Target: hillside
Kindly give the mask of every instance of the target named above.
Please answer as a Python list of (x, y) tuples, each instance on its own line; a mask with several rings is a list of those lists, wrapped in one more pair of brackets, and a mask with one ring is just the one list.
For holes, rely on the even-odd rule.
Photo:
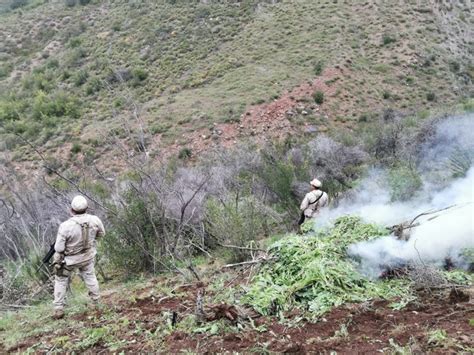
[(393, 269), (392, 274), (376, 280), (362, 278), (344, 251), (347, 245), (357, 241), (376, 240), (383, 227), (361, 223), (358, 218), (351, 217), (338, 220), (333, 229), (318, 235), (311, 232), (304, 236), (288, 235), (266, 249), (267, 262), (260, 256), (254, 264), (224, 265), (219, 257), (199, 263), (195, 269), (200, 276), (198, 281), (189, 274), (166, 274), (162, 276), (125, 282), (104, 282), (100, 307), (89, 306), (81, 283), (74, 282), (65, 320), (51, 320), (48, 300), (29, 306), (18, 306), (21, 311), (0, 313), (0, 352), (79, 352), (108, 353), (124, 352), (207, 353), (238, 352), (267, 354), (273, 352), (283, 353), (330, 352), (352, 353), (356, 348), (358, 352), (391, 354), (473, 352), (474, 340), (471, 335), (474, 319), (472, 274), (455, 271), (435, 271), (425, 266)]
[[(360, 122), (371, 122), (380, 111), (389, 108), (422, 116), (431, 110), (444, 110), (472, 97), (473, 18), (468, 3), (456, 0), (448, 5), (435, 1), (400, 2), (292, 1), (236, 1), (223, 4), (214, 1), (182, 2), (177, 1), (135, 2), (66, 1), (53, 2), (11, 0), (3, 2), (0, 24), (1, 61), (0, 74), (0, 122), (2, 126), (2, 158), (22, 171), (39, 167), (38, 155), (22, 139), (32, 142), (62, 170), (83, 164), (97, 166), (106, 171), (120, 172), (124, 160), (135, 152), (145, 151), (154, 161), (173, 156), (195, 155), (214, 146), (230, 146), (246, 140), (261, 142), (291, 135), (295, 137), (342, 129), (357, 129)], [(11, 3), (23, 5), (11, 10)]]

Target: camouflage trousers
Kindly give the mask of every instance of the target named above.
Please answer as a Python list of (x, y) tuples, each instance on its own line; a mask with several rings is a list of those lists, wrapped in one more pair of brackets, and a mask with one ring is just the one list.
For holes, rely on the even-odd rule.
[(70, 282), (70, 277), (74, 270), (78, 270), (80, 276), (84, 282), (89, 292), (89, 295), (93, 302), (98, 302), (99, 298), (99, 286), (94, 267), (95, 260), (93, 259), (82, 263), (65, 267), (68, 275), (61, 276), (57, 275), (55, 276), (54, 291), (54, 300), (53, 304), (55, 309), (59, 310), (64, 308), (67, 290)]

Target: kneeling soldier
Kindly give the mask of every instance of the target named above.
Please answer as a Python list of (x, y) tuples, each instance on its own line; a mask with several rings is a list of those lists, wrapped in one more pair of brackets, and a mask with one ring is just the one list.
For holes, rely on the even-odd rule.
[(58, 232), (54, 248), (55, 252), (53, 262), (55, 272), (54, 297), (54, 306), (55, 312), (53, 316), (54, 319), (59, 319), (64, 317), (65, 296), (69, 285), (71, 273), (76, 269), (79, 270), (80, 275), (88, 289), (90, 297), (95, 304), (99, 301), (99, 287), (94, 268), (95, 258), (97, 252), (96, 247), (96, 239), (105, 235), (104, 227), (102, 222), (97, 216), (91, 215), (86, 213), (88, 206), (87, 200), (82, 196), (75, 196), (71, 203), (71, 209), (72, 217), (59, 226)]

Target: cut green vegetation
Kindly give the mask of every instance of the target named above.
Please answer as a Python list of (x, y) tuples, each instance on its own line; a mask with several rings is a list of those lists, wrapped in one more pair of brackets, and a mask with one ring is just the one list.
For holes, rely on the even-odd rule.
[(349, 245), (356, 242), (372, 239), (387, 234), (387, 230), (378, 226), (364, 223), (356, 217), (342, 217), (335, 222), (335, 226), (329, 230), (308, 234), (304, 236), (290, 235), (272, 245), (269, 250), (271, 255), (277, 257), (276, 261), (263, 267), (259, 274), (255, 277), (250, 288), (244, 298), (245, 302), (264, 314), (269, 314), (278, 310), (288, 310), (296, 306), (309, 311), (315, 315), (319, 316), (338, 306), (346, 303), (361, 302), (376, 298), (380, 298), (388, 300), (400, 299), (400, 304), (406, 303), (413, 298), (408, 281), (401, 279), (386, 281), (374, 281), (366, 279), (357, 271), (355, 266), (347, 257), (346, 250)]

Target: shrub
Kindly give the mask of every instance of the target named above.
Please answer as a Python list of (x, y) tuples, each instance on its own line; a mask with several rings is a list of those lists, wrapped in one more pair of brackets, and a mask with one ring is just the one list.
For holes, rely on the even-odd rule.
[(144, 272), (158, 273), (169, 268), (169, 251), (176, 237), (176, 221), (165, 218), (165, 211), (157, 195), (148, 191), (146, 187), (129, 183), (130, 188), (118, 196), (121, 204), (110, 209), (109, 219), (113, 226), (107, 237), (102, 240), (101, 247), (102, 251), (114, 268), (123, 271), (128, 275), (138, 274)]
[(183, 160), (191, 158), (192, 154), (192, 150), (186, 146), (179, 151), (178, 156), (179, 159), (183, 159)]
[(391, 97), (390, 92), (386, 91), (384, 91), (383, 94), (383, 99), (387, 100), (388, 99)]
[(11, 73), (12, 67), (11, 65), (4, 65), (0, 67), (0, 79), (6, 78)]
[(450, 63), (449, 61), (449, 67), (452, 72), (458, 72), (460, 69), (460, 65), (459, 63), (455, 61), (451, 61)]
[(15, 101), (11, 99), (7, 101), (0, 101), (0, 122), (11, 121), (17, 120), (20, 118), (19, 113), (21, 110), (20, 104), (16, 101)]
[(362, 149), (357, 146), (347, 146), (321, 134), (318, 138), (309, 142), (305, 150), (307, 155), (309, 178), (313, 177), (317, 177), (323, 181), (323, 188), (330, 196), (334, 196), (350, 188), (352, 182), (360, 177), (361, 171), (361, 166), (368, 160), (368, 156)]
[(113, 100), (113, 106), (116, 108), (123, 108), (125, 105), (125, 99), (121, 97), (118, 97)]
[(207, 232), (221, 244), (228, 245), (232, 245), (238, 248), (230, 248), (230, 258), (229, 262), (239, 262), (250, 258), (250, 250), (241, 248), (255, 247), (257, 241), (269, 233), (269, 224), (275, 223), (278, 219), (276, 213), (273, 211), (262, 202), (251, 196), (242, 197), (230, 195), (223, 200), (212, 199), (207, 202), (206, 207), (205, 219)]
[(281, 207), (291, 215), (296, 215), (299, 202), (295, 197), (293, 193), (293, 184), (295, 177), (295, 171), (294, 166), (278, 153), (280, 152), (267, 150), (267, 151), (262, 152), (262, 164), (257, 173), (262, 180), (263, 184), (267, 187), (269, 191), (273, 193)]
[(43, 92), (40, 91), (34, 99), (32, 110), (32, 114), (34, 119), (38, 120), (42, 120), (49, 117), (59, 117), (68, 116), (73, 118), (77, 118), (80, 114), (79, 110), (79, 106), (78, 102), (66, 94), (62, 92), (52, 95), (47, 95)]
[(148, 74), (144, 69), (140, 68), (136, 68), (132, 70), (132, 84), (133, 86), (137, 86), (147, 79), (148, 75)]
[(67, 70), (64, 70), (61, 75), (61, 80), (65, 81), (71, 77), (71, 73)]
[(69, 40), (68, 45), (71, 48), (76, 48), (80, 46), (82, 42), (80, 38), (78, 37), (74, 37)]
[(86, 95), (91, 95), (101, 90), (102, 88), (102, 83), (100, 79), (98, 78), (93, 78), (88, 84), (86, 87), (85, 91)]
[(76, 154), (80, 152), (81, 152), (82, 149), (81, 144), (77, 143), (74, 143), (71, 148), (71, 153)]
[(27, 90), (40, 90), (46, 92), (50, 92), (56, 85), (55, 80), (55, 76), (52, 71), (46, 71), (44, 67), (34, 71), (28, 76), (23, 80), (23, 87)]
[(77, 4), (77, 0), (64, 0), (65, 5), (68, 7), (73, 7)]
[(52, 59), (48, 60), (48, 61), (45, 66), (50, 69), (54, 69), (59, 67), (59, 61), (56, 59)]
[(426, 97), (428, 101), (433, 102), (431, 101), (436, 101), (436, 97), (435, 93), (431, 92), (427, 93)]
[(18, 8), (23, 7), (27, 5), (29, 1), (27, 0), (12, 0), (12, 2), (10, 4), (10, 8), (13, 10)]
[(172, 124), (170, 123), (156, 123), (158, 124), (153, 124), (150, 128), (151, 133), (154, 134), (159, 134), (167, 132), (172, 126)]
[(318, 90), (313, 95), (314, 100), (317, 104), (321, 105), (324, 101), (324, 94), (323, 92)]
[(87, 71), (83, 70), (79, 70), (74, 77), (73, 81), (75, 86), (80, 86), (87, 82), (88, 75)]
[(121, 22), (119, 21), (115, 21), (112, 25), (112, 30), (116, 32), (120, 31), (121, 29)]
[(390, 44), (396, 42), (396, 38), (393, 35), (386, 33), (382, 35), (382, 44), (385, 46)]
[(457, 146), (448, 158), (446, 165), (453, 178), (466, 177), (467, 173), (474, 163), (474, 152), (465, 147)]
[(391, 201), (403, 201), (412, 198), (415, 193), (422, 187), (422, 181), (418, 172), (413, 168), (406, 165), (400, 165), (393, 168), (389, 171), (389, 183), (391, 191)]
[(314, 68), (314, 72), (316, 76), (322, 75), (321, 74), (322, 72), (324, 67), (323, 63), (320, 61), (319, 61), (315, 64)]

